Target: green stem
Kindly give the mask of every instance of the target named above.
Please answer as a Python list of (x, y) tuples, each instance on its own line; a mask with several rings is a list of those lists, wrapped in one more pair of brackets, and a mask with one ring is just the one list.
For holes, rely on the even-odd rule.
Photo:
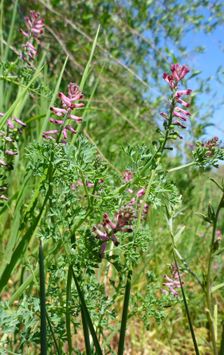
[(120, 331), (120, 335), (118, 347), (118, 355), (123, 355), (124, 351), (124, 347), (126, 331), (127, 326), (128, 310), (130, 296), (131, 286), (132, 270), (129, 270), (128, 272), (126, 285), (125, 290), (124, 300), (123, 307), (122, 317)]
[(196, 165), (196, 162), (193, 161), (193, 162), (188, 163), (174, 168), (170, 169), (167, 171), (168, 173), (180, 170), (191, 166)]
[(47, 337), (46, 316), (46, 304), (45, 283), (45, 277), (44, 260), (44, 256), (43, 251), (42, 242), (40, 239), (39, 252), (39, 265), (40, 285), (40, 316), (41, 320), (40, 331), (40, 339), (41, 351), (41, 355), (46, 355), (47, 353)]
[(206, 300), (207, 302), (208, 314), (209, 330), (212, 343), (213, 349), (214, 354), (217, 355), (218, 353), (216, 343), (216, 339), (214, 326), (213, 317), (213, 310), (214, 306), (213, 303), (213, 299), (211, 290), (212, 286), (211, 274), (212, 266), (212, 262), (214, 250), (214, 246), (216, 233), (218, 219), (220, 211), (223, 206), (224, 200), (224, 194), (223, 194), (217, 209), (213, 223), (212, 237), (211, 241), (209, 254), (208, 261), (208, 265), (206, 281)]
[(91, 349), (89, 333), (88, 323), (84, 310), (83, 312), (83, 308), (81, 305), (81, 314), (83, 327), (83, 331), (85, 343), (85, 347), (86, 353), (87, 355), (91, 355), (92, 353)]
[(193, 326), (191, 319), (190, 312), (188, 306), (188, 305), (185, 294), (183, 285), (180, 274), (179, 269), (175, 255), (174, 250), (173, 251), (173, 255), (175, 263), (176, 268), (178, 273), (179, 283), (180, 281), (182, 295), (184, 303), (185, 309), (187, 316), (188, 322), (190, 329), (191, 334), (193, 342), (196, 355), (200, 355), (196, 339), (194, 331)]
[(75, 274), (73, 268), (72, 271), (72, 275), (75, 283), (79, 298), (81, 306), (82, 312), (84, 312), (85, 316), (86, 323), (83, 324), (85, 325), (87, 324), (89, 329), (92, 336), (92, 337), (96, 352), (97, 355), (103, 355), (98, 339), (89, 313), (82, 291), (79, 284), (78, 279)]
[(72, 266), (69, 266), (67, 278), (66, 295), (66, 330), (67, 334), (68, 350), (69, 355), (73, 354), (72, 353), (72, 348), (71, 329), (71, 320), (70, 311), (71, 295), (71, 291), (72, 273)]

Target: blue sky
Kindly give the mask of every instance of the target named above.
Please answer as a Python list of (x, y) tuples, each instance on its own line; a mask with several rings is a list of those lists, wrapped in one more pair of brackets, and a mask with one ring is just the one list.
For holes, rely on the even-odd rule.
[[(210, 77), (209, 84), (211, 85), (212, 93), (207, 93), (205, 92), (197, 98), (198, 102), (203, 101), (214, 104), (217, 108), (213, 116), (211, 117), (210, 122), (214, 124), (214, 127), (208, 127), (206, 132), (208, 137), (217, 136), (224, 141), (224, 74), (221, 75), (223, 84), (218, 82), (215, 77), (217, 69), (221, 66), (224, 68), (224, 27), (220, 27), (213, 32), (209, 34), (198, 33), (192, 32), (186, 35), (182, 42), (190, 50), (199, 45), (205, 47), (204, 53), (189, 54), (185, 61), (189, 66), (201, 71), (199, 75), (200, 77), (205, 79)], [(221, 70), (224, 73), (224, 69)], [(214, 93), (216, 97), (213, 97)]]

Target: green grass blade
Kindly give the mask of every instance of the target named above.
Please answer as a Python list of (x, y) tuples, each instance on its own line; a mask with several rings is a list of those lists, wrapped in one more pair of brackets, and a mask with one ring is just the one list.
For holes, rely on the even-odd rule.
[(46, 195), (40, 211), (38, 215), (33, 221), (33, 222), (30, 227), (25, 234), (14, 251), (11, 258), (10, 262), (5, 268), (1, 276), (0, 281), (0, 293), (6, 285), (14, 268), (18, 261), (21, 256), (25, 253), (27, 245), (35, 232), (38, 225), (40, 221), (48, 199), (50, 193), (49, 189)]
[(224, 320), (222, 323), (222, 335), (221, 342), (220, 346), (219, 355), (223, 355), (224, 353)]
[(4, 55), (4, 61), (6, 62), (8, 58), (8, 54), (10, 46), (12, 42), (12, 39), (14, 31), (15, 21), (17, 13), (18, 0), (16, 0), (14, 6), (12, 15), (12, 19), (11, 21), (9, 33), (7, 41), (7, 44)]
[(80, 85), (80, 89), (83, 90), (84, 88), (85, 83), (89, 75), (90, 70), (92, 61), (96, 47), (99, 34), (100, 29), (100, 25), (99, 25), (95, 36), (91, 50), (90, 56), (86, 66), (83, 73)]
[(129, 270), (128, 272), (126, 285), (125, 290), (124, 300), (123, 307), (121, 324), (120, 331), (120, 335), (118, 347), (118, 355), (123, 355), (124, 351), (124, 347), (126, 331), (127, 326), (128, 310), (130, 296), (131, 286), (132, 270)]
[(178, 266), (174, 252), (173, 253), (174, 257), (175, 265), (177, 269), (179, 281), (180, 281), (181, 289), (182, 294), (185, 308), (187, 316), (189, 326), (193, 342), (194, 346), (195, 352), (196, 355), (200, 355), (197, 343), (196, 337), (194, 331), (193, 325), (191, 319), (189, 310), (185, 294), (182, 281), (181, 278), (179, 270), (179, 266)]
[(7, 120), (13, 113), (16, 107), (18, 109), (17, 105), (24, 105), (24, 97), (25, 97), (28, 90), (33, 83), (37, 79), (41, 72), (43, 68), (43, 64), (45, 57), (45, 55), (43, 55), (42, 59), (32, 78), (29, 82), (21, 91), (14, 102), (10, 107), (5, 114), (1, 119), (0, 124), (0, 130), (2, 130)]
[(71, 329), (71, 317), (70, 310), (71, 296), (71, 292), (72, 274), (72, 266), (69, 266), (68, 271), (67, 279), (66, 292), (66, 328), (68, 347), (68, 354), (71, 355), (72, 353), (72, 348)]
[(41, 320), (40, 329), (40, 339), (41, 351), (41, 355), (46, 355), (47, 353), (47, 340), (46, 311), (46, 304), (45, 283), (45, 273), (44, 260), (44, 256), (42, 244), (42, 242), (40, 239), (39, 250), (39, 269), (40, 289), (40, 316)]
[(50, 319), (47, 312), (46, 313), (46, 317), (49, 328), (52, 335), (53, 341), (55, 346), (56, 352), (59, 355), (63, 354), (62, 353), (57, 343), (57, 342), (54, 332)]
[(73, 277), (76, 287), (80, 301), (81, 306), (84, 313), (85, 314), (86, 322), (88, 325), (93, 341), (96, 350), (96, 354), (98, 355), (102, 355), (103, 354), (97, 337), (95, 330), (93, 326), (91, 318), (86, 305), (84, 297), (77, 278), (75, 274), (73, 269), (72, 268), (72, 273)]
[(87, 355), (91, 355), (92, 354), (90, 342), (89, 333), (88, 322), (86, 318), (85, 311), (84, 313), (83, 308), (81, 305), (81, 313), (83, 328), (84, 337), (85, 343), (85, 347), (86, 353)]
[(50, 116), (50, 107), (53, 106), (54, 103), (58, 93), (62, 78), (64, 72), (68, 59), (68, 57), (66, 57), (65, 61), (62, 68), (57, 81), (50, 104), (49, 108), (46, 114), (45, 119), (43, 123), (39, 138), (39, 142), (42, 138), (42, 134), (46, 129), (48, 124), (48, 120)]

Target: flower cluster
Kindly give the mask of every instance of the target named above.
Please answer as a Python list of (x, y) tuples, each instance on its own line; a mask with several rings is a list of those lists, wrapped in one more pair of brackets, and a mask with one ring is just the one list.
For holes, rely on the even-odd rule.
[(169, 290), (163, 289), (162, 292), (167, 295), (170, 293), (175, 297), (178, 297), (178, 289), (181, 288), (181, 285), (178, 273), (177, 267), (174, 265), (171, 266), (172, 277), (167, 276), (169, 275), (164, 275), (165, 283), (164, 281), (163, 286), (166, 286), (168, 289)]
[(25, 17), (26, 31), (25, 31), (21, 29), (20, 31), (22, 34), (27, 40), (25, 44), (23, 46), (24, 50), (21, 56), (23, 60), (29, 63), (29, 59), (31, 61), (35, 59), (37, 55), (37, 44), (39, 44), (39, 39), (43, 33), (44, 29), (44, 20), (41, 18), (39, 13), (31, 9), (30, 14), (30, 15)]
[(60, 92), (58, 95), (61, 101), (61, 107), (52, 107), (50, 108), (52, 112), (57, 118), (50, 118), (49, 121), (54, 124), (61, 127), (59, 129), (55, 129), (43, 132), (43, 138), (48, 139), (52, 139), (54, 140), (56, 136), (58, 141), (62, 135), (61, 143), (66, 143), (68, 136), (68, 132), (72, 133), (73, 135), (76, 134), (76, 130), (74, 128), (71, 124), (67, 124), (67, 119), (78, 124), (82, 122), (82, 118), (71, 113), (73, 109), (84, 107), (84, 103), (76, 102), (84, 98), (77, 84), (71, 83), (68, 86), (68, 93), (67, 97), (64, 93)]
[[(183, 100), (182, 97), (190, 95), (193, 91), (189, 89), (183, 90), (178, 90), (178, 84), (185, 76), (190, 70), (184, 65), (182, 66), (178, 64), (171, 64), (171, 74), (164, 73), (163, 76), (164, 80), (168, 83), (172, 92), (172, 100), (169, 114), (162, 112), (160, 114), (165, 120), (165, 127), (172, 125), (177, 126), (182, 128), (186, 128), (185, 123), (190, 115), (191, 116), (190, 112), (185, 109), (189, 107), (189, 103)], [(178, 103), (185, 108), (183, 108), (177, 105)], [(175, 119), (173, 122), (173, 118)]]
[[(74, 189), (75, 191), (78, 187), (83, 186), (85, 185), (88, 188), (92, 188), (96, 185), (91, 181), (87, 180), (87, 182), (86, 180), (84, 185), (83, 182), (79, 179), (79, 180), (76, 181), (78, 182), (74, 182), (70, 185), (70, 189), (74, 191)], [(103, 179), (99, 179), (98, 182), (98, 184), (103, 184), (104, 180)]]
[(101, 250), (100, 255), (101, 253), (101, 257), (103, 257), (107, 246), (107, 242), (111, 240), (114, 244), (116, 246), (120, 245), (116, 235), (117, 232), (130, 233), (133, 231), (132, 226), (131, 226), (134, 218), (136, 218), (134, 209), (130, 206), (126, 206), (117, 213), (116, 213), (114, 217), (114, 221), (112, 221), (107, 213), (103, 214), (103, 222), (93, 227), (93, 231), (96, 235), (97, 238), (102, 241)]
[(200, 166), (205, 168), (206, 167), (212, 166), (217, 167), (219, 166), (219, 162), (220, 160), (224, 161), (224, 149), (221, 143), (218, 138), (219, 137), (213, 137), (213, 138), (209, 140), (206, 142), (197, 142), (196, 145), (195, 149), (193, 152), (193, 154), (196, 164)]
[[(7, 185), (6, 181), (7, 175), (7, 171), (13, 170), (13, 158), (18, 154), (17, 147), (18, 138), (26, 124), (18, 118), (14, 117), (7, 120), (7, 127), (5, 131), (0, 131), (0, 143), (2, 155), (0, 158), (0, 170), (5, 169), (1, 173), (0, 199), (6, 201), (8, 199), (6, 195), (7, 189)], [(4, 117), (4, 113), (0, 113), (0, 117)]]
[(206, 156), (210, 157), (214, 155), (215, 151), (215, 149), (218, 145), (219, 141), (219, 138), (215, 136), (214, 138), (213, 136), (213, 138), (209, 140), (205, 143), (203, 145), (206, 149)]
[[(131, 206), (136, 208), (136, 211), (139, 207), (140, 209), (143, 202), (143, 201), (138, 199), (145, 195), (145, 190), (146, 189), (142, 188), (136, 192), (136, 197), (133, 197), (129, 203), (128, 202), (127, 206)], [(125, 170), (123, 173), (123, 178), (126, 183), (130, 182), (133, 179), (134, 175), (130, 170)], [(144, 203), (143, 210), (143, 218), (145, 218), (148, 214), (149, 209), (149, 205), (146, 203)], [(133, 194), (134, 192), (133, 190), (129, 188), (128, 191), (129, 193)]]

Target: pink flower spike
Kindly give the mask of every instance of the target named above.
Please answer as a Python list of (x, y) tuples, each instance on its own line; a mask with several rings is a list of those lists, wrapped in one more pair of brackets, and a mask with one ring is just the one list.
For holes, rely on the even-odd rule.
[(15, 121), (20, 125), (24, 127), (26, 127), (26, 124), (22, 121), (19, 119), (15, 117), (14, 120)]
[(140, 189), (137, 193), (137, 197), (139, 198), (145, 194), (145, 189), (144, 188)]
[(8, 119), (7, 121), (7, 125), (10, 129), (14, 129), (15, 127), (11, 119)]
[(192, 90), (191, 89), (188, 89), (184, 90), (180, 90), (175, 93), (175, 98), (179, 98), (186, 95), (190, 95), (192, 92)]
[(5, 153), (6, 155), (13, 156), (19, 154), (15, 151), (9, 150), (6, 150)]
[(75, 123), (81, 123), (82, 122), (82, 118), (78, 116), (71, 114), (67, 117), (69, 118), (75, 121), (77, 122)]
[(53, 107), (54, 106), (50, 107), (50, 109), (56, 116), (60, 117), (64, 116), (67, 112), (67, 110), (61, 108)]

